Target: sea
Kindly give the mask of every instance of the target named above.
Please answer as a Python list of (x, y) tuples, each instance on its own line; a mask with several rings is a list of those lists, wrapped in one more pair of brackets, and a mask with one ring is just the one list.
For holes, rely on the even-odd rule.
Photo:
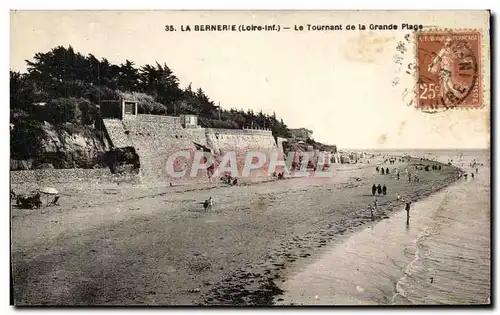
[[(317, 259), (289, 273), (280, 287), (286, 292), (275, 300), (277, 305), (454, 305), (490, 304), (491, 274), (490, 163), (490, 152), (485, 150), (436, 151), (425, 150), (405, 153), (456, 165), (469, 173), (468, 179), (463, 178), (444, 189), (412, 205), (410, 223), (406, 226), (406, 212), (402, 209), (387, 219), (378, 222), (352, 235), (345, 241), (331, 247)], [(472, 163), (480, 165), (476, 174), (476, 166), (472, 167)], [(474, 178), (469, 175), (474, 171)]]

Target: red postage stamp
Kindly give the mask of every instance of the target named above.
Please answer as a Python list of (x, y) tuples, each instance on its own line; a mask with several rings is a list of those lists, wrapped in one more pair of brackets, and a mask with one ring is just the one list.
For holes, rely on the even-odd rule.
[(481, 40), (481, 34), (476, 31), (437, 31), (417, 33), (416, 49), (417, 59), (417, 107), (421, 109), (475, 108), (482, 107)]

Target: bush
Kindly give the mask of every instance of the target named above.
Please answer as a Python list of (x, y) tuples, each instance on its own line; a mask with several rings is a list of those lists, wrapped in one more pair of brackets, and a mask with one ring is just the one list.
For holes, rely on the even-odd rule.
[(73, 122), (75, 123), (80, 122), (81, 116), (82, 114), (79, 105), (81, 100), (74, 98), (60, 98), (49, 101), (43, 108), (42, 106), (38, 111), (39, 113), (38, 117), (53, 124), (62, 124), (68, 122)]
[(39, 145), (41, 136), (43, 132), (42, 128), (42, 124), (38, 121), (34, 120), (26, 120), (17, 125), (10, 133), (10, 141), (11, 157), (15, 159), (22, 160), (27, 160), (36, 156), (39, 150)]
[(109, 102), (102, 102), (100, 106), (100, 113), (103, 119), (104, 118), (120, 118), (122, 113), (122, 110), (120, 101), (116, 100), (117, 101)]
[(80, 112), (80, 120), (83, 125), (91, 125), (95, 122), (96, 118), (98, 115), (98, 110), (96, 106), (89, 101), (85, 99), (79, 99), (78, 101), (78, 105)]
[(117, 100), (121, 99), (119, 93), (105, 86), (93, 86), (89, 88), (88, 88), (86, 92), (85, 97), (86, 98), (91, 102), (95, 104), (100, 104), (101, 101), (113, 100)]
[(211, 119), (203, 117), (199, 117), (198, 119), (200, 126), (207, 128), (211, 128), (232, 129), (240, 129), (236, 122), (231, 121), (226, 121)]
[(132, 92), (134, 93), (126, 92), (119, 92), (121, 97), (127, 100), (132, 100), (138, 102), (138, 113), (144, 114), (165, 115), (167, 112), (167, 108), (160, 103), (156, 102), (154, 98), (150, 95), (142, 93)]
[(17, 125), (29, 119), (30, 117), (30, 113), (23, 109), (17, 108), (11, 108), (10, 113), (10, 122), (15, 125)]
[(73, 123), (85, 125), (92, 125), (95, 121), (98, 114), (98, 108), (88, 100), (83, 98), (74, 98), (60, 98), (49, 101), (45, 106), (36, 107), (35, 117), (41, 121), (47, 121), (55, 125), (60, 125), (66, 123)]

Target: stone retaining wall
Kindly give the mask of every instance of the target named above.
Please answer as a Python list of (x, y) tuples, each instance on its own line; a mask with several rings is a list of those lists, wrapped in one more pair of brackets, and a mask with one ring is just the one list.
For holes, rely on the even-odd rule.
[(138, 174), (123, 174), (125, 175), (112, 174), (108, 168), (98, 168), (96, 169), (50, 169), (11, 171), (10, 174), (11, 184), (21, 185), (25, 183), (37, 183), (41, 185), (60, 184), (69, 183), (67, 184), (83, 182), (91, 184), (97, 184), (118, 182), (137, 183), (141, 182)]
[[(139, 155), (141, 167), (141, 175), (144, 182), (168, 182), (182, 180), (193, 180), (189, 175), (191, 171), (188, 167), (186, 176), (179, 178), (173, 178), (167, 171), (167, 160), (174, 154), (181, 151), (190, 153), (190, 161), (183, 159), (177, 160), (174, 166), (175, 171), (182, 170), (191, 165), (192, 158), (198, 149), (195, 143), (212, 149), (217, 157), (231, 151), (236, 152), (238, 168), (242, 169), (247, 152), (262, 152), (267, 156), (266, 168), (271, 156), (276, 152), (280, 151), (270, 130), (250, 129), (182, 128), (180, 117), (141, 114), (131, 119), (122, 120), (123, 128), (113, 128), (116, 123), (115, 121), (109, 121), (106, 127), (111, 126), (108, 130), (111, 139), (119, 139), (126, 136)], [(206, 172), (200, 170), (196, 175), (199, 179), (207, 176)], [(116, 135), (113, 133), (121, 133)]]

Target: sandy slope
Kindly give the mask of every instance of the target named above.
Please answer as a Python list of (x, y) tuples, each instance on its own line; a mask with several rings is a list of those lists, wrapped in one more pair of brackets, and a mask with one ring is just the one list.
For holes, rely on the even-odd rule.
[[(91, 188), (81, 186), (57, 187), (62, 193), (61, 206), (32, 211), (12, 208), (12, 255), (15, 301), (17, 305), (62, 304), (160, 304), (164, 305), (221, 304), (269, 304), (278, 289), (274, 284), (291, 264), (304, 263), (332, 241), (341, 241), (344, 234), (360, 229), (363, 224), (371, 222), (368, 206), (372, 204), (371, 185), (380, 183), (388, 185), (388, 195), (379, 197), (379, 210), (376, 214), (377, 221), (402, 208), (402, 202), (396, 202), (396, 192), (404, 198), (420, 198), (451, 182), (456, 176), (456, 169), (447, 166), (440, 171), (419, 171), (420, 183), (408, 183), (403, 176), (398, 182), (393, 175), (378, 175), (372, 165), (335, 165), (335, 177), (327, 179), (301, 178), (230, 187), (213, 184), (152, 188), (123, 186)], [(214, 197), (215, 205), (211, 212), (204, 213), (200, 203), (210, 196)], [(398, 163), (397, 167), (403, 170), (406, 164)]]

